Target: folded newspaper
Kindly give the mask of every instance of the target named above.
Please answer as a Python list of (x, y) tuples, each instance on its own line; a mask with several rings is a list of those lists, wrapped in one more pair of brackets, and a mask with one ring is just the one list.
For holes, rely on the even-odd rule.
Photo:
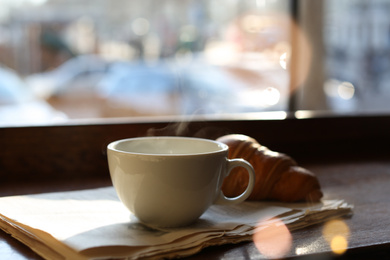
[(211, 206), (196, 223), (188, 227), (172, 229), (151, 229), (139, 222), (123, 205), (119, 200), (113, 187), (95, 189), (30, 195), (12, 196), (0, 198), (0, 228), (31, 248), (45, 259), (126, 259), (153, 258), (171, 258), (188, 256), (197, 253), (204, 247), (252, 240), (255, 230), (266, 228), (277, 220), (283, 222), (290, 231), (346, 215), (352, 213), (352, 206), (342, 200), (324, 200), (320, 203), (308, 204), (301, 204), (262, 202), (246, 202), (233, 206)]

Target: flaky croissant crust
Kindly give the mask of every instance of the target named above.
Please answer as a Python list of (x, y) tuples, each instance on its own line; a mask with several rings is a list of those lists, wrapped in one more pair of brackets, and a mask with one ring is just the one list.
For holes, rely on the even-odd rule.
[[(229, 146), (229, 158), (242, 158), (250, 162), (255, 170), (256, 176), (255, 186), (253, 191), (247, 200), (273, 200), (285, 202), (308, 201), (319, 201), (323, 195), (321, 189), (319, 182), (315, 175), (311, 172), (301, 167), (289, 156), (285, 154), (273, 151), (258, 143), (254, 138), (244, 135), (233, 134), (220, 137), (216, 140), (222, 142)], [(224, 181), (222, 188), (225, 195), (229, 197), (237, 196), (244, 191), (248, 183), (248, 176), (244, 169), (236, 167)]]

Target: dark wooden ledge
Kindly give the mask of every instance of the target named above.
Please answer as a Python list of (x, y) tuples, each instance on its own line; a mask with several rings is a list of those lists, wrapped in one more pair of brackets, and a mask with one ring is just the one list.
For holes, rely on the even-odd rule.
[[(298, 163), (312, 171), (318, 176), (326, 198), (341, 198), (355, 205), (354, 213), (351, 217), (344, 219), (350, 230), (347, 252), (340, 256), (333, 254), (327, 242), (322, 236), (323, 224), (313, 226), (306, 229), (293, 232), (293, 246), (286, 258), (302, 259), (385, 259), (390, 257), (390, 152), (390, 117), (385, 115), (371, 116), (358, 116), (321, 117), (300, 119), (288, 117), (282, 120), (261, 120), (236, 118), (232, 120), (156, 120), (118, 121), (87, 123), (72, 123), (61, 125), (0, 128), (0, 196), (101, 187), (111, 185), (107, 166), (105, 149), (108, 143), (117, 139), (149, 135), (178, 135), (194, 136), (214, 139), (224, 134), (237, 133), (250, 135), (273, 150), (287, 153), (296, 159)], [(253, 243), (208, 248), (189, 259), (262, 259), (261, 255), (256, 249)], [(4, 232), (0, 232), (0, 259), (41, 259), (39, 256)], [(184, 127), (181, 131), (176, 132), (179, 123)]]

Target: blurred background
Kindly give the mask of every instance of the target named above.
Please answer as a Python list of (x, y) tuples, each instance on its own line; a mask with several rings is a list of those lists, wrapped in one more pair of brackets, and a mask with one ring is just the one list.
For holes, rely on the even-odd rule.
[(310, 110), (339, 114), (390, 113), (390, 86), (390, 0), (158, 0), (0, 0), (0, 126), (65, 122), (74, 119), (190, 115), (219, 116), (249, 114), (260, 116), (257, 112), (269, 112), (283, 117), (283, 112), (295, 112), (296, 117), (304, 117)]

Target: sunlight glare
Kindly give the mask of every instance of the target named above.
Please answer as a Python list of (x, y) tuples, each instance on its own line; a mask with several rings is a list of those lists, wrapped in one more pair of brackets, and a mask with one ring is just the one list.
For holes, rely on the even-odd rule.
[(299, 110), (295, 112), (294, 115), (297, 119), (300, 119), (311, 118), (315, 116), (315, 112), (314, 112), (310, 110)]
[(238, 54), (239, 52), (236, 45), (233, 44), (228, 42), (224, 42), (220, 41), (222, 42), (211, 42), (207, 43), (205, 50), (205, 54), (206, 58), (211, 64), (218, 65), (222, 66), (231, 64), (235, 62), (238, 58)]
[(284, 53), (280, 56), (279, 63), (281, 67), (285, 70), (287, 69), (287, 52)]
[(35, 5), (41, 5), (45, 3), (46, 3), (47, 0), (30, 0), (31, 3)]
[(245, 92), (242, 93), (242, 97), (248, 105), (252, 106), (263, 107), (270, 107), (276, 105), (280, 100), (281, 95), (279, 90), (273, 87), (268, 87), (264, 89)]
[(266, 0), (256, 0), (256, 3), (257, 7), (262, 8), (264, 8), (266, 5)]

